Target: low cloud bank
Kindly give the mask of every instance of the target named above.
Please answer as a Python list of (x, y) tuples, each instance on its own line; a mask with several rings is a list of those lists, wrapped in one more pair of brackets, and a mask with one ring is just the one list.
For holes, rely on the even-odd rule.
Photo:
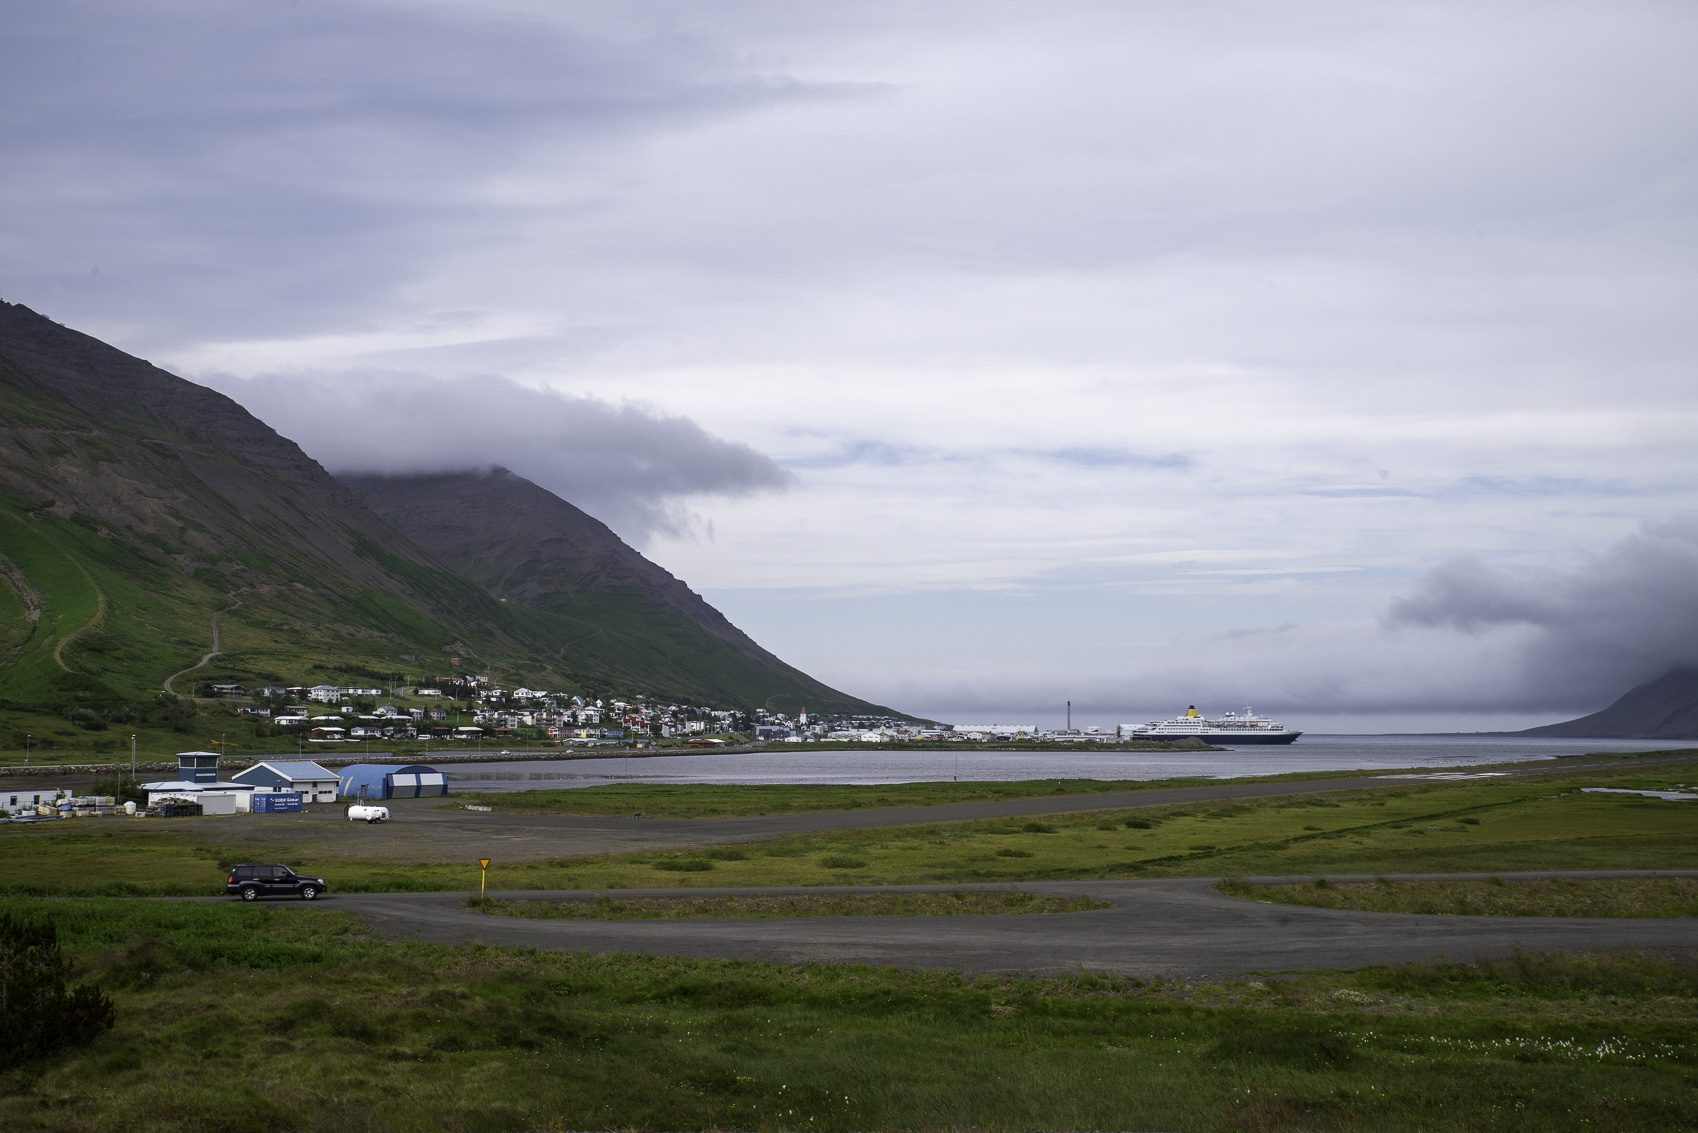
[(822, 673), (882, 702), (921, 706), (946, 718), (1055, 719), (1070, 698), (1076, 719), (1097, 723), (1170, 716), (1192, 702), (1212, 713), (1241, 708), (1248, 702), (1299, 727), (1309, 717), (1395, 718), (1398, 730), (1423, 720), (1419, 730), (1517, 728), (1588, 714), (1678, 664), (1698, 665), (1698, 514), (1654, 522), (1569, 570), (1510, 571), (1473, 557), (1450, 560), (1432, 568), (1378, 620), (1240, 630), (1172, 642), (1121, 665), (1086, 668), (1038, 664), (1022, 675), (960, 673), (942, 680), (911, 679), (886, 686), (848, 674)]
[(702, 525), (681, 501), (694, 496), (738, 496), (785, 489), (790, 477), (774, 461), (745, 444), (716, 437), (686, 417), (667, 415), (646, 406), (528, 388), (503, 378), (437, 379), (393, 373), (340, 373), (220, 379), (212, 382), (334, 472), (399, 474), (456, 471), (502, 464), (599, 518), (632, 543), (640, 543), (657, 534), (686, 534)]
[(1662, 674), (1673, 665), (1698, 663), (1698, 515), (1685, 515), (1643, 525), (1640, 530), (1570, 572), (1507, 572), (1470, 557), (1442, 563), (1422, 577), (1411, 596), (1393, 603), (1386, 620), (1389, 628), (1415, 627), (1452, 630), (1465, 641), (1505, 630), (1519, 631), (1523, 638), (1514, 671), (1506, 676), (1508, 697), (1534, 703), (1593, 701), (1603, 689), (1621, 691)]

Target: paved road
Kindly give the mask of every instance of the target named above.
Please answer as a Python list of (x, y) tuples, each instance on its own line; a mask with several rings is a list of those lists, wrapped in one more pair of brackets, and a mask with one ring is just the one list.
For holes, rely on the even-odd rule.
[[(1213, 890), (1214, 879), (1140, 879), (1022, 883), (1018, 888), (1045, 894), (1087, 894), (1113, 903), (1111, 909), (1052, 915), (908, 916), (594, 921), (544, 921), (488, 916), (463, 907), (464, 894), (358, 894), (333, 897), (334, 907), (361, 915), (388, 938), (411, 937), (442, 943), (483, 942), (604, 952), (622, 951), (795, 962), (841, 962), (1001, 973), (1058, 974), (1082, 970), (1148, 978), (1158, 976), (1211, 977), (1241, 972), (1336, 967), (1448, 958), (1464, 960), (1507, 955), (1516, 947), (1536, 950), (1631, 947), (1698, 954), (1698, 920), (1601, 919), (1435, 916), (1352, 912), (1268, 904), (1229, 897)], [(804, 889), (688, 889), (619, 891), (619, 896), (864, 892), (812, 886)], [(1644, 876), (1640, 873), (1566, 872), (1499, 874), (1505, 878)], [(589, 898), (586, 891), (526, 891), (491, 895), (527, 899)], [(1410, 879), (1486, 877), (1486, 875), (1394, 875)], [(995, 887), (919, 886), (914, 891)], [(1698, 871), (1669, 871), (1661, 876), (1698, 877)]]

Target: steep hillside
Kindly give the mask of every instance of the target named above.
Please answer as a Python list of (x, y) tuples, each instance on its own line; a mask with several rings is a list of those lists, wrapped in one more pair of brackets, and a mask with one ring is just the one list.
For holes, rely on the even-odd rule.
[(1655, 680), (1635, 687), (1606, 708), (1575, 720), (1529, 729), (1520, 734), (1557, 737), (1652, 739), (1698, 739), (1698, 669), (1678, 665)]
[[(178, 684), (224, 676), (245, 683), (294, 683), (343, 674), (442, 673), (457, 665), (593, 693), (616, 691), (737, 703), (871, 708), (819, 684), (767, 654), (683, 586), (570, 505), (515, 477), (482, 487), (504, 489), (500, 526), (431, 529), (430, 538), (476, 578), (469, 581), (379, 517), (300, 449), (231, 400), (19, 306), (0, 302), (0, 699), (23, 703), (146, 698), (216, 649), (218, 654)], [(466, 502), (472, 514), (493, 502), (481, 496)], [(502, 562), (498, 578), (483, 561), (487, 556)]]
[(370, 513), (305, 453), (219, 393), (181, 379), (17, 305), (0, 303), (0, 570), (7, 591), (0, 696), (23, 700), (82, 690), (93, 695), (150, 693), (212, 648), (213, 616), (222, 612), (220, 669), (261, 678), (298, 671), (313, 660), (344, 660), (398, 670), (402, 654), (435, 654), (459, 641), (467, 651), (524, 654), (524, 632), (489, 595), (454, 575)]
[(681, 581), (635, 551), (604, 524), (545, 489), (500, 467), (482, 472), (405, 476), (343, 475), (339, 477), (365, 505), (445, 565), (502, 599), (558, 617), (571, 631), (556, 653), (559, 666), (571, 673), (616, 673), (625, 687), (655, 692), (671, 688), (720, 701), (823, 710), (869, 710), (871, 706), (825, 686), (763, 649)]

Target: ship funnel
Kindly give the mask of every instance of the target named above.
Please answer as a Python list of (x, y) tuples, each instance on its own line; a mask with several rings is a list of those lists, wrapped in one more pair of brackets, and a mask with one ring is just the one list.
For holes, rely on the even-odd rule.
[(1193, 704), (1187, 708), (1186, 716), (1189, 718), (1199, 717), (1201, 715)]

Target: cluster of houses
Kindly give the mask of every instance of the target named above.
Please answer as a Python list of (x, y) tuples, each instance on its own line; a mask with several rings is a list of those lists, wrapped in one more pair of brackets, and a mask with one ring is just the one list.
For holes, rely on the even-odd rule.
[(739, 733), (763, 742), (1017, 742), (1114, 743), (1123, 741), (1123, 729), (1042, 729), (1033, 724), (985, 724), (923, 725), (897, 717), (798, 712), (794, 715), (762, 709), (751, 712), (646, 700), (596, 699), (523, 687), (503, 689), (486, 676), (463, 675), (389, 691), (410, 698), (439, 699), (450, 707), (371, 705), (386, 694), (383, 688), (354, 686), (265, 686), (249, 689), (233, 684), (212, 685), (215, 695), (271, 702), (237, 707), (235, 713), (266, 719), (282, 728), (300, 728), (309, 742), (324, 744), (367, 741), (426, 739), (468, 744), (519, 737), (521, 728), (542, 741), (576, 746), (671, 738), (702, 745), (723, 742), (716, 738)]
[(216, 696), (251, 698), (259, 702), (234, 707), (235, 714), (302, 731), (306, 740), (315, 744), (421, 739), (471, 743), (518, 736), (520, 728), (533, 729), (539, 738), (564, 744), (619, 743), (631, 738), (703, 737), (748, 729), (747, 713), (686, 705), (594, 699), (522, 687), (509, 690), (493, 685), (486, 676), (443, 679), (435, 684), (394, 690), (407, 698), (440, 699), (454, 707), (377, 705), (371, 703), (384, 695), (384, 689), (354, 686), (264, 686), (248, 689), (232, 683), (211, 686)]
[(497, 686), (486, 676), (464, 675), (390, 691), (411, 699), (440, 699), (444, 706), (406, 707), (372, 704), (386, 694), (382, 688), (353, 686), (264, 686), (247, 690), (231, 683), (212, 686), (215, 694), (270, 702), (236, 707), (235, 712), (269, 720), (279, 727), (300, 728), (309, 742), (325, 744), (382, 740), (426, 739), (468, 744), (519, 736), (521, 728), (539, 740), (567, 745), (590, 745), (673, 738), (704, 745), (722, 742), (715, 738), (738, 733), (765, 742), (1012, 742), (1026, 740), (1083, 743), (1113, 743), (1122, 740), (1120, 729), (1042, 729), (1032, 724), (990, 724), (922, 725), (897, 717), (758, 710), (751, 712), (646, 700), (596, 699), (523, 687), (508, 689)]
[(899, 718), (878, 716), (808, 714), (805, 710), (793, 716), (764, 710), (756, 713), (753, 731), (757, 739), (769, 742), (820, 742), (875, 743), (948, 738), (951, 734), (947, 728), (923, 726)]
[(771, 742), (841, 742), (870, 743), (904, 741), (933, 743), (970, 742), (997, 742), (1006, 743), (1028, 741), (1086, 743), (1119, 743), (1123, 738), (1122, 728), (1104, 731), (1096, 727), (1081, 729), (1068, 728), (1045, 730), (1033, 724), (967, 724), (924, 726), (900, 719), (884, 717), (836, 717), (811, 720), (805, 711), (793, 719), (780, 714), (762, 712), (754, 729), (757, 738)]

